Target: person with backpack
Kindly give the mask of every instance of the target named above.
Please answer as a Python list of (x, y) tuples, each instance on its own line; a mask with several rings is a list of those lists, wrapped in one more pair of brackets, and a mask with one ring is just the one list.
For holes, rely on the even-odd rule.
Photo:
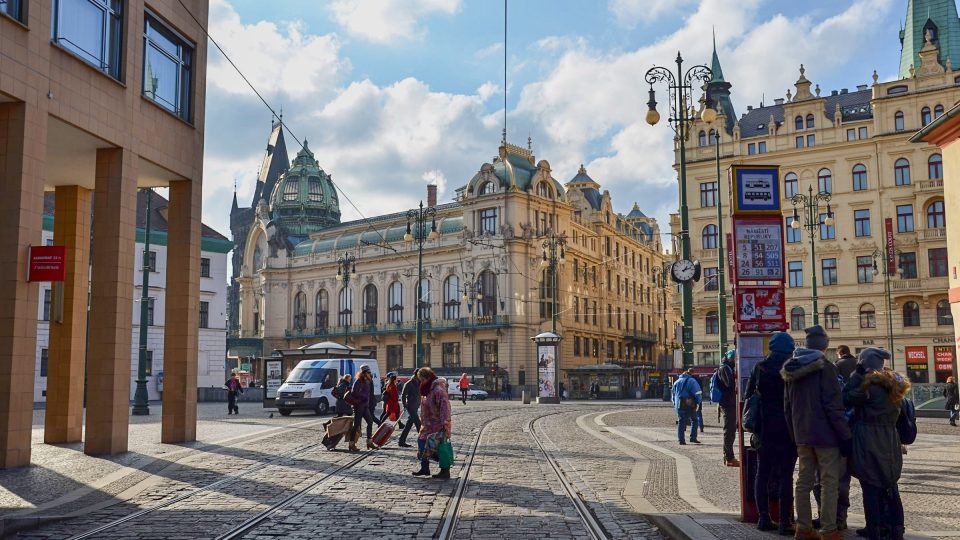
[(732, 467), (739, 467), (740, 463), (735, 457), (733, 447), (737, 431), (738, 420), (737, 391), (737, 380), (735, 363), (736, 357), (736, 349), (729, 349), (724, 355), (723, 360), (711, 379), (711, 401), (718, 404), (718, 417), (722, 419), (723, 435), (723, 459), (724, 465)]
[(335, 405), (335, 412), (337, 416), (353, 416), (353, 411), (351, 405), (344, 400), (344, 397), (351, 387), (352, 375), (346, 372), (338, 381), (332, 392), (333, 395), (336, 400)]
[(227, 380), (224, 385), (228, 391), (228, 415), (233, 414), (239, 415), (239, 411), (237, 403), (239, 397), (243, 392), (243, 388), (238, 378), (237, 373), (233, 373), (230, 379)]
[(960, 406), (960, 392), (953, 376), (947, 377), (946, 385), (943, 391), (943, 396), (946, 400), (945, 407), (949, 414), (949, 421), (951, 426), (957, 427), (958, 416), (960, 416), (960, 409), (957, 408)]
[(409, 433), (412, 426), (415, 426), (418, 433), (421, 427), (419, 413), (421, 401), (419, 390), (420, 382), (418, 378), (419, 373), (419, 369), (416, 369), (412, 376), (403, 386), (401, 393), (401, 403), (408, 415), (406, 424), (403, 428), (398, 442), (398, 446), (403, 447), (412, 447), (406, 441)]
[(677, 432), (679, 444), (685, 446), (684, 433), (687, 422), (691, 423), (690, 438), (691, 443), (700, 443), (697, 439), (697, 424), (696, 413), (698, 405), (702, 402), (702, 391), (699, 383), (693, 375), (693, 369), (689, 368), (686, 372), (682, 373), (675, 382), (672, 389), (673, 404), (678, 416), (678, 427)]
[(854, 407), (853, 441), (850, 458), (852, 473), (861, 483), (866, 524), (865, 536), (870, 539), (890, 538), (900, 540), (904, 538), (904, 514), (898, 486), (903, 464), (901, 444), (913, 441), (903, 441), (903, 436), (897, 429), (905, 396), (911, 385), (907, 379), (884, 366), (884, 361), (891, 357), (887, 351), (876, 348), (867, 348), (860, 352), (857, 367), (843, 391), (844, 401)]
[[(780, 372), (785, 383), (784, 402), (785, 419), (791, 438), (797, 446), (799, 470), (794, 489), (796, 512), (796, 539), (801, 540), (838, 540), (843, 538), (838, 530), (836, 516), (839, 478), (841, 471), (842, 457), (850, 453), (851, 435), (843, 404), (836, 366), (827, 360), (824, 353), (829, 346), (829, 337), (819, 324), (806, 329), (805, 347), (797, 348), (790, 359), (785, 362)], [(822, 483), (821, 534), (814, 530), (810, 497), (818, 469)]]
[[(797, 459), (797, 449), (790, 437), (784, 412), (784, 382), (780, 374), (783, 365), (792, 355), (795, 348), (795, 341), (787, 332), (776, 332), (769, 341), (770, 354), (753, 369), (745, 394), (745, 400), (749, 401), (756, 393), (760, 399), (758, 422), (754, 429), (754, 434), (759, 441), (757, 473), (755, 480), (755, 496), (759, 517), (757, 528), (762, 531), (777, 529), (780, 535), (793, 534), (791, 525), (793, 502), (793, 473)], [(769, 513), (769, 485), (772, 478), (778, 486), (774, 498), (778, 500), (779, 514), (776, 525)]]

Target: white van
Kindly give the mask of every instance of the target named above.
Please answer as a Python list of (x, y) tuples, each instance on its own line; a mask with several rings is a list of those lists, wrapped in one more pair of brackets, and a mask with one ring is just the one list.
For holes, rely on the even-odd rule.
[[(310, 410), (319, 415), (327, 414), (336, 401), (331, 392), (342, 374), (349, 373), (355, 378), (362, 365), (369, 366), (373, 376), (373, 387), (377, 401), (380, 401), (381, 379), (377, 362), (375, 358), (324, 358), (300, 361), (278, 389), (275, 404), (281, 415), (286, 416), (295, 410)], [(329, 350), (326, 343), (303, 347), (305, 354), (309, 354), (309, 348), (322, 347)]]

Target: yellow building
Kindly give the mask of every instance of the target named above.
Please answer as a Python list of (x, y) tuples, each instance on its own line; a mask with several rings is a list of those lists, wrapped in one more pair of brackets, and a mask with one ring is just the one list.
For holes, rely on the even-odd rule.
[[(893, 347), (893, 367), (917, 382), (943, 381), (950, 373), (942, 368), (948, 355), (955, 364), (953, 324), (947, 293), (948, 268), (942, 158), (938, 147), (910, 144), (911, 134), (940, 116), (960, 98), (960, 73), (951, 70), (960, 58), (960, 53), (939, 49), (940, 36), (960, 36), (960, 21), (946, 9), (926, 10), (921, 18), (914, 2), (910, 2), (904, 50), (906, 73), (902, 79), (881, 83), (874, 71), (871, 84), (826, 93), (807, 79), (803, 65), (793, 91), (769, 104), (752, 107), (736, 119), (715, 51), (713, 62), (714, 80), (708, 85), (720, 115), (712, 125), (698, 120), (693, 124), (687, 146), (687, 181), (692, 255), (704, 266), (703, 278), (694, 285), (694, 354), (697, 365), (716, 364), (718, 355), (717, 247), (726, 240), (717, 236), (717, 202), (723, 202), (723, 230), (730, 233), (728, 168), (733, 164), (779, 165), (785, 234), (785, 263), (788, 323), (795, 338), (803, 338), (803, 328), (815, 324), (812, 303), (812, 277), (816, 275), (818, 299), (817, 320), (831, 336), (831, 355), (843, 343), (854, 351), (870, 346)], [(813, 225), (816, 260), (812, 261), (807, 227), (791, 228), (795, 214), (806, 225), (803, 207), (794, 207), (791, 196), (822, 193), (830, 194), (828, 215), (827, 201), (822, 201)], [(891, 273), (886, 273), (885, 224), (891, 224), (895, 246)], [(720, 126), (720, 165), (723, 177), (717, 182), (714, 127)], [(732, 301), (728, 300), (728, 323), (733, 341)], [(926, 3), (954, 5), (951, 0)], [(732, 299), (732, 287), (728, 279), (728, 299)], [(673, 232), (679, 233), (679, 222), (673, 222)]]

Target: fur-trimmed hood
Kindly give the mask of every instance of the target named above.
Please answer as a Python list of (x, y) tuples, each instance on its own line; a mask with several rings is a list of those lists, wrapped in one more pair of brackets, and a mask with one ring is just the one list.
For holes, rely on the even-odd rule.
[(793, 357), (785, 362), (780, 372), (785, 382), (792, 382), (817, 372), (824, 369), (826, 361), (825, 357), (822, 351), (804, 348), (797, 348), (794, 353)]
[(902, 400), (911, 387), (910, 381), (888, 368), (883, 369), (870, 372), (864, 375), (863, 390), (869, 393), (869, 387), (873, 384), (884, 389), (888, 394), (891, 401), (898, 402)]

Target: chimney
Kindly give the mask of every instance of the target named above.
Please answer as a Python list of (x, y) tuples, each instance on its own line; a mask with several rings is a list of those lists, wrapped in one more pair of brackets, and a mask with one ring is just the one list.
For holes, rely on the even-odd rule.
[(429, 184), (427, 187), (427, 207), (435, 207), (437, 203), (437, 185), (433, 184)]
[(785, 100), (783, 99), (785, 98), (778, 98), (773, 101), (775, 101), (775, 105), (783, 105)]
[(848, 94), (848, 92), (849, 92), (847, 88), (844, 88), (840, 90), (840, 93), (841, 95)]
[(861, 84), (863, 85), (857, 85), (857, 90), (859, 91), (863, 91), (867, 89), (867, 85), (865, 84)]
[(832, 90), (831, 92), (831, 96), (835, 96), (839, 95), (839, 92), (836, 90)]

